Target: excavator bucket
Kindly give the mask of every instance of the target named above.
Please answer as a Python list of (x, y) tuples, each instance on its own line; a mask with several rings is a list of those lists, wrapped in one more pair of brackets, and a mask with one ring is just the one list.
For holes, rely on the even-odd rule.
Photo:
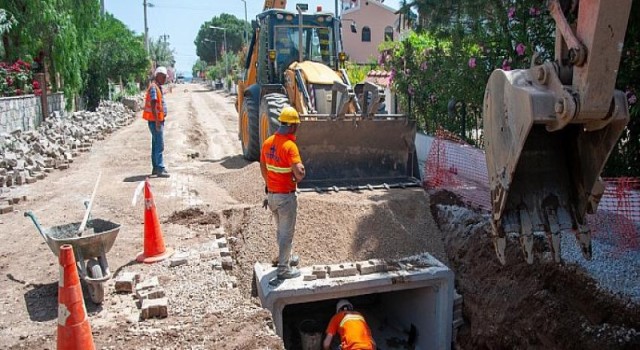
[(382, 115), (369, 118), (353, 117), (335, 118), (318, 115), (301, 115), (302, 122), (296, 134), (297, 142), (306, 170), (307, 176), (299, 185), (300, 190), (313, 190), (364, 189), (414, 186), (419, 185), (414, 145), (416, 130), (416, 123), (401, 115)]
[[(561, 261), (560, 241), (563, 233), (574, 233), (584, 256), (591, 259), (591, 234), (585, 218), (586, 213), (595, 213), (604, 189), (600, 175), (609, 156), (629, 120), (629, 110), (624, 93), (614, 89), (631, 4), (630, 0), (595, 0), (581, 1), (579, 7), (565, 7), (557, 0), (549, 0), (550, 12), (556, 23), (556, 45), (555, 60), (526, 70), (494, 71), (490, 77), (485, 91), (483, 115), (487, 164), (491, 191), (494, 244), (499, 261), (506, 263), (505, 250), (508, 237), (518, 237), (527, 263), (533, 263), (534, 236), (546, 236), (554, 261)], [(566, 11), (578, 11), (576, 26), (569, 25)]]

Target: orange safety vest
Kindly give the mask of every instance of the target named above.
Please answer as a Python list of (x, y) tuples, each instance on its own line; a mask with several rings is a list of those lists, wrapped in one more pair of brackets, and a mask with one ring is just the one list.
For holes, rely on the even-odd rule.
[(292, 168), (293, 164), (301, 163), (301, 158), (297, 147), (295, 143), (295, 135), (284, 135), (276, 133), (268, 138), (263, 144), (261, 154), (261, 161), (266, 165), (267, 171), (267, 187), (270, 192), (275, 193), (290, 193), (296, 191), (296, 184), (293, 179), (293, 172)]
[(148, 121), (157, 121), (152, 112), (150, 90), (154, 86), (156, 89), (156, 94), (157, 98), (156, 103), (156, 108), (157, 114), (159, 121), (164, 121), (163, 96), (162, 92), (155, 82), (152, 82), (147, 89), (146, 94), (145, 100), (145, 104), (142, 117)]

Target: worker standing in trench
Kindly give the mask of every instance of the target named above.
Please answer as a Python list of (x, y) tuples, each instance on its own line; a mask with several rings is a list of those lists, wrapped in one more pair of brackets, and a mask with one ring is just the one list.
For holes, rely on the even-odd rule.
[(362, 314), (353, 310), (353, 306), (347, 299), (341, 299), (336, 306), (336, 314), (332, 317), (326, 330), (326, 336), (323, 345), (323, 350), (330, 350), (333, 338), (336, 334), (340, 334), (340, 350), (376, 350), (376, 344), (372, 337), (370, 329)]
[(300, 156), (298, 148), (295, 142), (295, 134), (300, 123), (300, 119), (296, 110), (291, 107), (285, 107), (281, 112), (278, 119), (281, 125), (275, 134), (266, 139), (262, 145), (260, 163), (262, 176), (266, 184), (265, 189), (267, 196), (266, 204), (272, 212), (277, 228), (277, 238), (279, 250), (277, 266), (277, 278), (276, 282), (300, 276), (300, 271), (292, 265), (290, 261), (297, 214), (297, 196), (296, 191), (298, 182), (302, 181), (305, 176), (305, 169)]

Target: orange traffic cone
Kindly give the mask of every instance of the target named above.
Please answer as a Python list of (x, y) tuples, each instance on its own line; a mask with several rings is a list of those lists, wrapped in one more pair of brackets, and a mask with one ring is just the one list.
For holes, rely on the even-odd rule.
[(60, 271), (60, 276), (58, 292), (58, 314), (57, 347), (58, 350), (91, 350), (95, 348), (90, 325), (87, 316), (73, 249), (71, 245), (65, 244), (60, 247), (59, 257)]
[(144, 193), (145, 201), (144, 224), (144, 251), (138, 254), (136, 259), (138, 262), (151, 263), (161, 261), (171, 256), (175, 251), (171, 248), (165, 248), (165, 246), (159, 221), (156, 211), (155, 203), (150, 188), (150, 184), (148, 180), (145, 180)]

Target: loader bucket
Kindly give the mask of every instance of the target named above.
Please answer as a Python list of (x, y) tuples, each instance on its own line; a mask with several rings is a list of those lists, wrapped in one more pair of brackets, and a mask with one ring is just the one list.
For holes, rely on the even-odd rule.
[(532, 247), (535, 236), (547, 236), (553, 259), (560, 262), (560, 235), (566, 233), (574, 234), (586, 258), (591, 257), (591, 241), (589, 229), (586, 224), (585, 213), (594, 213), (604, 189), (599, 178), (605, 163), (629, 119), (624, 94), (618, 91), (614, 95), (615, 111), (610, 117), (610, 122), (599, 129), (591, 130), (583, 123), (571, 123), (556, 131), (551, 131), (557, 120), (555, 115), (559, 110), (553, 93), (532, 83), (532, 70), (520, 70), (508, 71), (497, 70), (490, 76), (485, 93), (483, 117), (484, 121), (485, 147), (492, 202), (492, 223), (496, 252), (500, 261), (504, 264), (506, 237), (518, 237), (527, 263), (533, 263)]
[(298, 185), (300, 189), (326, 190), (331, 189), (353, 189), (358, 188), (409, 186), (418, 184), (415, 160), (415, 145), (416, 123), (403, 116), (395, 115), (387, 115), (371, 118), (333, 118), (315, 115), (303, 116), (301, 124), (296, 134), (297, 142), (306, 170), (306, 178)]

